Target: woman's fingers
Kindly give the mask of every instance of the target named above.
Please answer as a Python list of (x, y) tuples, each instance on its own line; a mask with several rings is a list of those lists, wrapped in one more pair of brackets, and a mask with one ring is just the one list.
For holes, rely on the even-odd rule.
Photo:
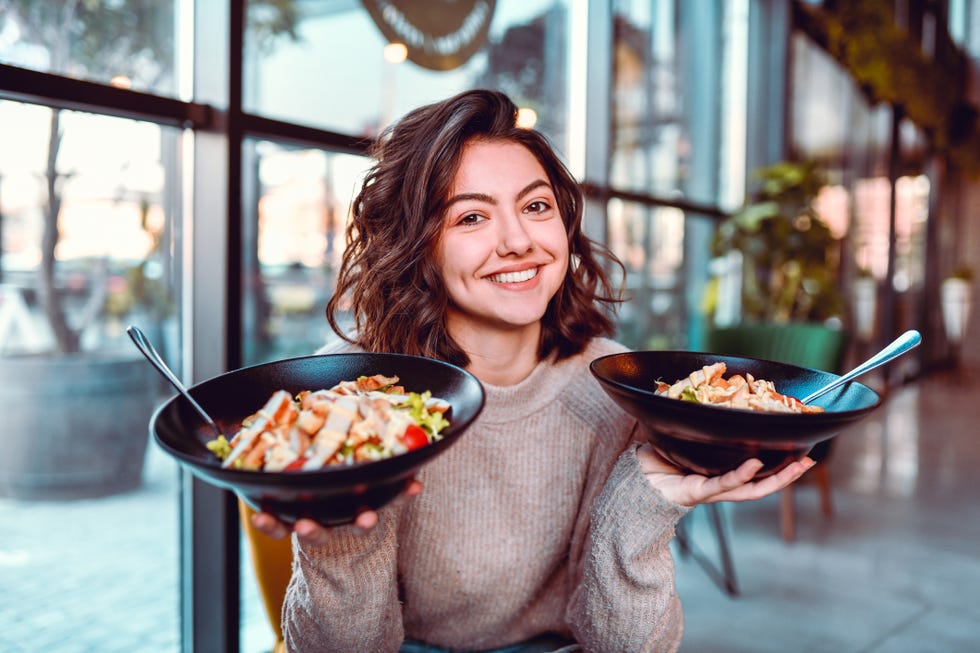
[[(296, 521), (293, 527), (293, 531), (302, 543), (308, 545), (325, 545), (329, 539), (330, 529), (321, 525), (313, 520), (304, 518)], [(372, 510), (366, 510), (359, 513), (352, 524), (363, 534), (370, 532), (378, 523), (378, 514)]]
[(377, 512), (368, 510), (360, 513), (357, 516), (354, 523), (359, 529), (365, 533), (373, 529), (377, 525), (378, 519)]
[(280, 539), (289, 535), (291, 529), (268, 513), (258, 512), (251, 516), (252, 525), (258, 530), (267, 535), (276, 539)]
[(324, 540), (326, 536), (326, 529), (312, 519), (302, 518), (296, 521), (293, 525), (293, 531), (302, 542), (306, 544), (321, 544)]
[[(277, 539), (288, 536), (291, 532), (295, 532), (300, 540), (305, 544), (321, 545), (327, 542), (329, 529), (310, 519), (303, 518), (296, 521), (291, 528), (268, 513), (259, 512), (252, 515), (252, 523), (255, 528), (269, 536)], [(378, 521), (378, 513), (373, 510), (364, 510), (355, 517), (353, 524), (363, 535), (376, 528)], [(418, 495), (423, 489), (422, 483), (415, 479), (411, 479), (406, 486), (403, 494), (410, 497)]]
[[(279, 539), (287, 536), (294, 531), (303, 543), (316, 545), (325, 543), (328, 536), (328, 529), (313, 520), (304, 518), (297, 520), (291, 528), (267, 513), (256, 513), (251, 518), (253, 526), (258, 530), (273, 538)], [(354, 524), (361, 532), (366, 533), (370, 531), (377, 525), (378, 517), (376, 512), (368, 510), (359, 513), (355, 519)]]
[(405, 490), (405, 494), (408, 496), (416, 496), (422, 491), (423, 487), (420, 481), (412, 479), (409, 483)]
[(742, 463), (739, 467), (719, 476), (710, 477), (694, 474), (687, 474), (666, 462), (649, 445), (642, 445), (636, 452), (642, 470), (654, 487), (658, 488), (665, 497), (676, 503), (687, 506), (722, 501), (745, 501), (758, 499), (778, 491), (795, 481), (816, 463), (808, 457), (792, 463), (778, 473), (757, 481), (752, 480), (764, 464), (759, 459), (751, 459)]
[(800, 461), (793, 462), (778, 473), (757, 481), (751, 481), (752, 476), (762, 467), (760, 462), (744, 481), (736, 482), (743, 477), (745, 467), (749, 463), (745, 463), (737, 469), (721, 477), (716, 477), (720, 482), (730, 475), (735, 475), (735, 477), (719, 484), (718, 491), (709, 493), (701, 502), (732, 501), (742, 501), (755, 500), (772, 494), (784, 488), (797, 480), (816, 463), (810, 457), (806, 457)]

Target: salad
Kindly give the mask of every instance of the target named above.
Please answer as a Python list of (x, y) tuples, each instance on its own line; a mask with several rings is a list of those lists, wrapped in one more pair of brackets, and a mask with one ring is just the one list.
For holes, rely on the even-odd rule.
[(245, 419), (240, 430), (229, 440), (222, 435), (208, 442), (206, 447), (222, 461), (222, 467), (228, 468), (269, 471), (314, 470), (333, 465), (345, 465), (391, 457), (426, 445), (441, 438), (441, 433), (450, 425), (446, 417), (451, 405), (444, 400), (432, 397), (430, 392), (405, 392), (397, 377), (373, 375), (339, 383), (332, 388), (301, 392), (294, 397), (285, 390), (277, 390), (259, 411)]
[(687, 377), (670, 384), (657, 380), (655, 392), (659, 395), (682, 400), (723, 407), (772, 412), (813, 414), (824, 412), (823, 407), (804, 404), (794, 397), (777, 392), (773, 382), (754, 378), (751, 374), (742, 375), (736, 374), (727, 379), (723, 378), (728, 366), (723, 362), (719, 362), (694, 371)]

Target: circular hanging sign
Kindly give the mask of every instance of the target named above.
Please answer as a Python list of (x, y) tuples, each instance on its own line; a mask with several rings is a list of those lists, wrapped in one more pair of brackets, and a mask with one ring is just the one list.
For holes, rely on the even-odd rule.
[(402, 43), (407, 47), (408, 59), (425, 68), (442, 71), (451, 70), (461, 66), (482, 47), (486, 40), (495, 6), (496, 0), (361, 0), (363, 4), (383, 34), (389, 41)]

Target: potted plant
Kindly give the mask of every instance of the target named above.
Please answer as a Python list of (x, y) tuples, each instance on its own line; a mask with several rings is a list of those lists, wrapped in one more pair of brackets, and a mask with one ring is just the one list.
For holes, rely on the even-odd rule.
[(943, 322), (948, 342), (958, 351), (965, 335), (968, 323), (972, 301), (974, 272), (970, 266), (960, 265), (955, 268), (943, 280), (940, 287)]
[(842, 318), (844, 304), (838, 285), (839, 241), (816, 211), (814, 203), (820, 190), (826, 183), (825, 175), (815, 163), (786, 161), (761, 168), (755, 172), (758, 187), (751, 200), (719, 226), (713, 244), (714, 255), (721, 257), (736, 249), (742, 259), (741, 314), (743, 321), (782, 324), (803, 322), (821, 323)]

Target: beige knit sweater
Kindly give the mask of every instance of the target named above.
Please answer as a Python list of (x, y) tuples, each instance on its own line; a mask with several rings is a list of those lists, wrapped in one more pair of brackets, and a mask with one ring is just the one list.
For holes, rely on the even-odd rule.
[(582, 354), (558, 363), (541, 363), (524, 382), (509, 387), (488, 386), (484, 412), (460, 440), (421, 471), (422, 494), (400, 499), (379, 511), (379, 526), (364, 536), (347, 526), (335, 528), (328, 546), (302, 546), (294, 539), (294, 568), (283, 612), (283, 629), (289, 652), (395, 653), (404, 637), (467, 651), (501, 647), (550, 631), (574, 638), (584, 650), (599, 653), (673, 651), (679, 646), (683, 623), (669, 544), (677, 522), (687, 509), (667, 501), (641, 474), (632, 439), (635, 422), (610, 401), (588, 371), (588, 362), (599, 356), (623, 350), (610, 340), (594, 340)]

